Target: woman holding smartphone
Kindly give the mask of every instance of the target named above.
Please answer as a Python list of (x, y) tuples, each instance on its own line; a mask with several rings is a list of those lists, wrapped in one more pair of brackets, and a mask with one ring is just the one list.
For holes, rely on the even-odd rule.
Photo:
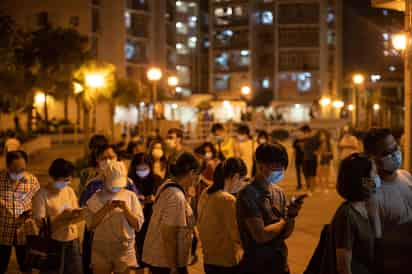
[(77, 224), (84, 220), (83, 211), (78, 205), (78, 200), (74, 191), (69, 185), (74, 171), (74, 167), (72, 163), (63, 159), (54, 160), (49, 169), (49, 174), (52, 180), (48, 183), (46, 187), (42, 187), (37, 193), (33, 199), (33, 217), (40, 226), (45, 218), (50, 220), (52, 234), (51, 235), (52, 239), (56, 240), (62, 243), (62, 247), (60, 268), (56, 271), (48, 271), (42, 273), (56, 273), (60, 274), (79, 273), (83, 273), (79, 240), (80, 234)]

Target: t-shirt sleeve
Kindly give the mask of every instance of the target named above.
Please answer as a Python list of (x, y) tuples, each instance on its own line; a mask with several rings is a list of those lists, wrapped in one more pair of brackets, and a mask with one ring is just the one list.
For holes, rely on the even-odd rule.
[(140, 230), (144, 222), (144, 217), (142, 207), (140, 202), (135, 194), (133, 193), (131, 196), (131, 202), (130, 209), (133, 214), (137, 217), (138, 221), (138, 230)]
[(240, 211), (240, 215), (245, 218), (251, 218), (262, 217), (261, 212), (257, 203), (257, 200), (253, 192), (247, 189), (245, 189), (239, 193), (237, 202), (238, 204), (238, 208)]
[(34, 197), (33, 198), (32, 203), (33, 211), (32, 209), (33, 218), (37, 220), (42, 220), (40, 219), (46, 218), (46, 201), (43, 194), (43, 191), (38, 191)]
[(341, 208), (335, 217), (334, 223), (335, 241), (336, 248), (345, 249), (352, 249), (355, 236), (354, 228), (353, 228), (350, 214), (348, 206), (344, 208)]
[(72, 188), (69, 188), (69, 196), (70, 204), (72, 209), (76, 209), (79, 208), (79, 204), (77, 196)]
[(164, 224), (172, 226), (186, 226), (187, 223), (186, 218), (186, 201), (183, 193), (179, 190), (175, 190), (170, 188), (163, 191), (162, 195), (164, 196), (161, 198), (165, 200), (161, 201), (164, 205), (162, 208), (162, 220)]

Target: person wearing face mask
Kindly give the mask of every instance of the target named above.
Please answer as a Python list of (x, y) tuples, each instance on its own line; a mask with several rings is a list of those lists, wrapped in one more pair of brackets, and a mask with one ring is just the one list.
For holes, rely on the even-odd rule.
[(12, 249), (14, 246), (19, 268), (22, 273), (31, 273), (31, 269), (28, 269), (25, 265), (25, 256), (26, 252), (24, 242), (20, 239), (16, 237), (16, 233), (19, 228), (31, 214), (32, 204), (32, 199), (40, 187), (39, 183), (36, 177), (30, 173), (26, 171), (28, 159), (27, 154), (23, 151), (14, 151), (6, 153), (6, 170), (0, 171), (0, 250), (0, 273), (7, 273), (8, 264), (11, 256)]
[[(412, 252), (412, 244), (409, 233), (412, 228), (412, 176), (408, 171), (400, 169), (402, 165), (402, 155), (399, 147), (390, 129), (382, 128), (374, 128), (369, 130), (364, 139), (364, 147), (365, 151), (374, 161), (377, 167), (378, 173), (382, 181), (381, 187), (377, 189), (370, 202), (376, 204), (378, 209), (382, 232), (383, 246), (377, 250), (386, 250), (384, 254), (377, 254), (384, 259), (378, 261), (385, 264), (379, 269), (383, 269), (383, 273), (405, 273), (405, 268), (409, 274), (411, 265), (410, 260), (410, 252)], [(392, 239), (392, 243), (388, 242), (387, 239)], [(409, 266), (409, 268), (401, 267), (403, 266)], [(398, 268), (393, 267), (398, 266)]]
[(94, 273), (132, 273), (131, 269), (137, 267), (135, 247), (135, 232), (140, 230), (144, 221), (143, 211), (137, 196), (132, 192), (126, 189), (128, 181), (127, 172), (126, 168), (122, 162), (110, 162), (105, 168), (103, 172), (104, 184), (104, 188), (97, 192), (87, 201), (86, 222), (88, 229), (94, 231), (92, 250), (92, 268)]
[(60, 274), (83, 273), (82, 262), (80, 251), (80, 234), (77, 224), (84, 220), (84, 210), (79, 208), (77, 197), (73, 189), (69, 186), (75, 169), (72, 163), (62, 159), (54, 160), (49, 169), (49, 174), (52, 180), (46, 186), (41, 188), (33, 198), (33, 216), (40, 228), (43, 220), (47, 218), (51, 221), (52, 239), (60, 242), (62, 246), (62, 250), (59, 269), (53, 271), (41, 272), (44, 273), (56, 273)]
[(331, 223), (330, 230), (334, 243), (336, 258), (336, 269), (338, 274), (364, 274), (375, 273), (374, 256), (374, 248), (375, 234), (372, 217), (368, 205), (368, 201), (376, 190), (380, 183), (380, 179), (377, 173), (375, 164), (370, 158), (363, 154), (355, 153), (342, 160), (338, 173), (337, 184), (337, 190), (340, 196), (345, 200), (337, 210)]
[(143, 253), (143, 261), (149, 265), (152, 274), (173, 273), (180, 273), (184, 274), (188, 273), (187, 267), (189, 263), (191, 244), (192, 246), (192, 237), (195, 223), (193, 212), (188, 200), (188, 190), (199, 180), (199, 171), (200, 165), (194, 156), (186, 151), (177, 156), (175, 160), (170, 163), (170, 172), (171, 178), (161, 185), (157, 192), (153, 209), (153, 214), (150, 221), (144, 244)]
[(217, 152), (213, 144), (209, 142), (205, 142), (194, 150), (195, 154), (203, 161), (201, 161), (202, 171), (202, 180), (200, 180), (205, 182), (205, 185), (201, 186), (203, 187), (200, 192), (196, 192), (200, 195), (203, 191), (205, 187), (210, 186), (213, 182), (213, 177), (214, 171), (217, 165), (220, 161), (217, 157)]
[(144, 206), (143, 211), (145, 220), (141, 230), (137, 233), (136, 238), (136, 243), (138, 255), (139, 265), (145, 266), (141, 259), (142, 258), (143, 246), (149, 223), (152, 213), (152, 209), (156, 192), (159, 186), (162, 184), (163, 180), (157, 175), (153, 173), (151, 165), (150, 158), (146, 154), (142, 153), (137, 153), (133, 158), (130, 165), (129, 169), (128, 176), (134, 183), (141, 194), (141, 201)]
[[(113, 163), (117, 163), (117, 156), (113, 149), (110, 145), (101, 145), (95, 150), (96, 156), (97, 166), (99, 171), (98, 176), (88, 182), (85, 188), (81, 193), (79, 201), (80, 201), (80, 206), (84, 207), (89, 199), (97, 192), (104, 189), (104, 180), (103, 175), (104, 171), (109, 165)], [(84, 271), (86, 274), (91, 273), (91, 252), (92, 232), (87, 229), (87, 226), (85, 229), (83, 244), (83, 261)], [(133, 182), (127, 181), (126, 189), (131, 191), (135, 193), (139, 198), (140, 194)]]
[(153, 173), (157, 175), (163, 179), (165, 179), (167, 170), (168, 161), (165, 153), (166, 149), (166, 147), (163, 141), (159, 138), (155, 138), (150, 142), (148, 151), (148, 155), (150, 158), (151, 164), (153, 171)]
[(183, 130), (178, 128), (170, 128), (167, 133), (167, 137), (166, 141), (168, 148), (168, 159), (174, 158), (175, 156), (183, 151), (184, 151), (183, 142)]
[(224, 160), (225, 158), (229, 158), (234, 156), (234, 139), (226, 135), (226, 132), (224, 126), (220, 123), (214, 123), (211, 129), (212, 134), (211, 141), (214, 144), (220, 160)]
[(204, 262), (204, 269), (206, 274), (238, 274), (238, 265), (242, 257), (243, 250), (241, 246), (239, 233), (236, 218), (236, 198), (224, 189), (233, 186), (233, 181), (240, 181), (246, 174), (246, 167), (242, 160), (237, 158), (231, 158), (224, 161), (217, 166), (214, 173), (214, 179), (213, 184), (202, 193), (199, 200), (198, 209), (198, 227), (200, 239), (202, 243), (202, 247)]
[(245, 162), (247, 169), (247, 175), (250, 179), (252, 175), (253, 165), (254, 144), (252, 139), (250, 137), (250, 131), (248, 126), (246, 125), (240, 125), (237, 129), (237, 141), (234, 146), (234, 153), (235, 157), (237, 157), (241, 159)]
[(257, 146), (260, 146), (258, 145), (269, 143), (269, 134), (264, 130), (260, 130), (258, 133), (256, 138)]
[(303, 200), (299, 199), (289, 204), (284, 193), (280, 188), (276, 186), (284, 177), (284, 172), (288, 165), (288, 156), (285, 148), (279, 143), (272, 144), (263, 144), (258, 147), (255, 154), (256, 164), (256, 175), (252, 182), (249, 184), (238, 193), (236, 202), (237, 212), (237, 218), (242, 246), (244, 250), (244, 255), (240, 264), (240, 273), (247, 274), (283, 274), (290, 273), (287, 261), (287, 249), (285, 241), (291, 234), (294, 228), (295, 218), (298, 214)]

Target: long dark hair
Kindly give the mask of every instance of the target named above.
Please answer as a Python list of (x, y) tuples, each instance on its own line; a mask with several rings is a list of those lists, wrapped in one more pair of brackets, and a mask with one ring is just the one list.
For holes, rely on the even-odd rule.
[(243, 160), (239, 158), (232, 157), (218, 164), (214, 172), (213, 179), (213, 183), (211, 187), (207, 191), (208, 194), (212, 194), (220, 190), (224, 190), (225, 179), (233, 177), (235, 174), (239, 174), (242, 177), (246, 176), (247, 172), (247, 168)]

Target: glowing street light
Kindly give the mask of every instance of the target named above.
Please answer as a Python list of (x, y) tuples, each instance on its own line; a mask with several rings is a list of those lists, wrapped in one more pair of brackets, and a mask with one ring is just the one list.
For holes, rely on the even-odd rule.
[(179, 83), (179, 81), (177, 77), (175, 76), (169, 76), (168, 79), (168, 85), (171, 87), (176, 87)]
[(374, 104), (373, 105), (373, 110), (377, 111), (380, 110), (380, 105), (376, 103)]
[(392, 44), (395, 50), (402, 51), (406, 50), (408, 42), (407, 35), (404, 33), (400, 33), (392, 36)]
[(241, 89), (241, 91), (242, 95), (246, 96), (250, 95), (251, 91), (251, 88), (248, 86), (243, 86)]
[(74, 90), (74, 94), (78, 95), (79, 94), (83, 92), (84, 90), (83, 86), (79, 83), (75, 82), (73, 84)]
[(349, 104), (348, 106), (348, 110), (351, 111), (353, 111), (355, 108), (353, 104)]
[(332, 104), (334, 108), (340, 109), (340, 108), (344, 107), (344, 102), (339, 100), (334, 100)]
[(153, 81), (155, 82), (160, 80), (162, 77), (162, 72), (159, 68), (155, 67), (151, 68), (147, 71), (147, 76), (148, 80)]
[(35, 94), (34, 101), (37, 106), (39, 106), (45, 104), (47, 99), (46, 94), (42, 92), (38, 92)]
[(357, 85), (361, 85), (363, 84), (365, 79), (363, 75), (361, 74), (354, 74), (352, 79), (354, 84)]
[(85, 77), (85, 82), (87, 86), (95, 89), (104, 87), (105, 85), (105, 78), (103, 74), (97, 73), (90, 73), (92, 74), (87, 74)]
[(327, 97), (322, 97), (320, 101), (321, 106), (325, 107), (331, 104), (331, 99)]

